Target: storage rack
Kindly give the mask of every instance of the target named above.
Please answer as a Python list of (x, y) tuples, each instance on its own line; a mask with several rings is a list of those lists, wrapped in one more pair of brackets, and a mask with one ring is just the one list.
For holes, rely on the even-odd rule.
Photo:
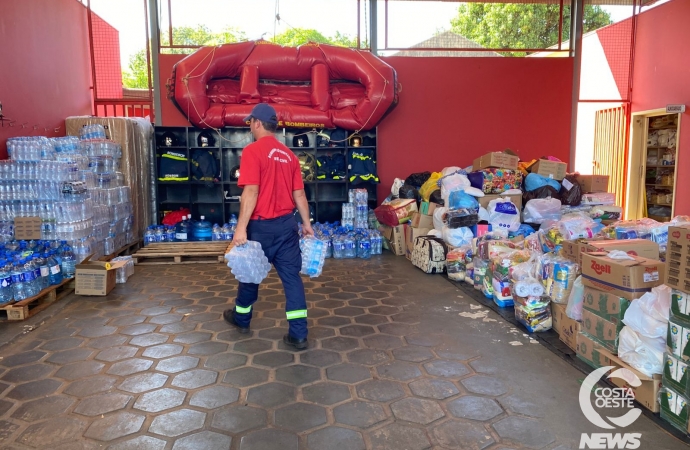
[[(227, 222), (232, 214), (239, 215), (239, 198), (242, 192), (236, 181), (231, 179), (231, 170), (239, 165), (243, 149), (254, 140), (248, 127), (226, 127), (217, 132), (209, 129), (215, 139), (214, 147), (199, 147), (197, 140), (199, 134), (206, 130), (194, 127), (155, 127), (156, 165), (156, 199), (158, 215), (156, 222), (160, 223), (167, 212), (188, 208), (195, 220), (203, 214), (208, 222), (222, 224)], [(315, 221), (321, 222), (341, 220), (341, 204), (348, 201), (348, 190), (355, 188), (367, 188), (369, 195), (369, 207), (373, 209), (376, 205), (376, 185), (371, 183), (352, 184), (348, 167), (344, 180), (319, 180), (305, 181), (305, 190), (310, 207), (313, 211)], [(339, 152), (347, 157), (350, 141), (340, 142), (337, 147), (317, 147), (316, 133), (309, 129), (279, 128), (275, 136), (297, 155), (304, 152), (316, 157)], [(192, 180), (191, 163), (192, 153), (198, 149), (211, 151), (217, 159), (220, 170), (220, 178), (215, 183)], [(161, 157), (168, 149), (186, 154), (189, 177), (189, 181), (161, 181), (158, 174)], [(293, 147), (293, 138), (307, 132), (309, 147)], [(167, 132), (173, 133), (177, 139), (176, 145), (169, 147), (164, 144), (163, 135)], [(376, 138), (376, 129), (360, 133), (361, 138), (368, 137)], [(357, 148), (373, 149), (376, 155), (376, 146), (361, 146)]]
[[(647, 140), (644, 157), (645, 171), (646, 216), (661, 221), (668, 221), (672, 216), (675, 197), (675, 190), (678, 136), (678, 115), (668, 115), (667, 116), (653, 117), (648, 118), (647, 127)], [(650, 145), (649, 135), (661, 130), (669, 130), (676, 133), (676, 140), (675, 145)], [(650, 213), (650, 208), (663, 207), (669, 214), (661, 216)], [(666, 119), (668, 125), (654, 126), (655, 119), (660, 120)], [(655, 160), (655, 164), (649, 164)]]

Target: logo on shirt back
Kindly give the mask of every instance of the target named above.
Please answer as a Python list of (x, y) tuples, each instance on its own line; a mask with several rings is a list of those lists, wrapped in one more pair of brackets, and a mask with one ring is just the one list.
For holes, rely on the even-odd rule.
[[(291, 161), (292, 160), (291, 155), (284, 151), (279, 149), (273, 148), (268, 155), (268, 158), (283, 163), (287, 163)], [(284, 155), (285, 158), (281, 157), (281, 155), (278, 155), (274, 156), (275, 153), (279, 153), (283, 155)]]

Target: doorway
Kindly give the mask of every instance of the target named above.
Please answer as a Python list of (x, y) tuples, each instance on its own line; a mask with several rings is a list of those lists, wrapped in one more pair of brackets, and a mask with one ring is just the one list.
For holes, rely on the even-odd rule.
[(674, 215), (676, 195), (678, 157), (679, 153), (678, 148), (681, 120), (681, 114), (667, 114), (665, 109), (655, 110), (633, 113), (631, 119), (631, 136), (627, 176), (625, 218), (630, 220), (648, 217), (661, 222), (669, 221)]

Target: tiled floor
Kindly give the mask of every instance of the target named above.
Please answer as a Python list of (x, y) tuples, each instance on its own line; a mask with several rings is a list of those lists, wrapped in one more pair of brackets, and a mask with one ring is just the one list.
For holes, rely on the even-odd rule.
[[(477, 304), (441, 276), (424, 275), (403, 258), (388, 254), (373, 260), (328, 261), (324, 275), (306, 283), (308, 291), (311, 349), (294, 353), (281, 343), (286, 327), (281, 286), (274, 272), (262, 288), (250, 335), (239, 334), (222, 321), (221, 315), (236, 293), (236, 283), (223, 265), (140, 266), (126, 285), (120, 285), (106, 298), (77, 298), (35, 330), (25, 334), (0, 350), (0, 444), (3, 449), (55, 449), (178, 450), (407, 449), (577, 449), (581, 432), (598, 432), (584, 419), (576, 401), (581, 374), (508, 323)], [(677, 449), (683, 445), (643, 417), (635, 423), (634, 431), (643, 433), (642, 448)], [(0, 326), (22, 328), (21, 322)]]

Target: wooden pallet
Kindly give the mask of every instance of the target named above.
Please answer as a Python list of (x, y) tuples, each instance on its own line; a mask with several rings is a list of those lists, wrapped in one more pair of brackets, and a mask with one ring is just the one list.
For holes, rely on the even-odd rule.
[(0, 321), (21, 321), (29, 318), (42, 311), (51, 305), (74, 292), (74, 279), (66, 279), (61, 284), (49, 287), (45, 289), (38, 295), (7, 305), (0, 307)]
[(225, 253), (227, 246), (227, 242), (221, 241), (215, 242), (181, 242), (153, 243), (137, 251), (132, 257), (137, 265), (156, 265), (179, 264), (218, 263), (223, 263)]
[(140, 242), (137, 240), (122, 247), (110, 255), (106, 255), (100, 258), (99, 257), (99, 261), (111, 261), (113, 258), (124, 255), (131, 255), (133, 251), (135, 251), (140, 247)]

